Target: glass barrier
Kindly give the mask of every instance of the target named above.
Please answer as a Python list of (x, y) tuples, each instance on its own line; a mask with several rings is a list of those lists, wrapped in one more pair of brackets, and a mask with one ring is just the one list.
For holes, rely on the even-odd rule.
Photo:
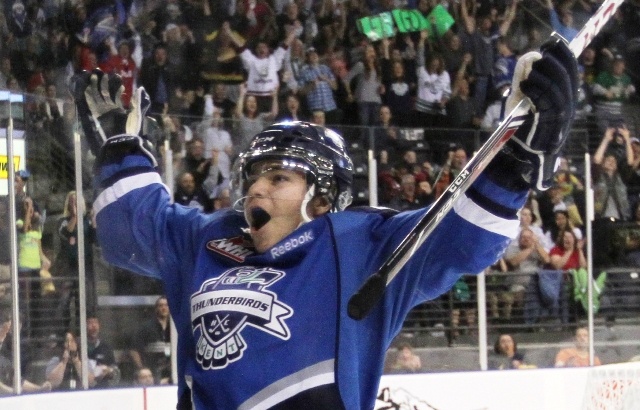
[[(20, 324), (21, 392), (82, 388), (81, 382), (72, 383), (60, 364), (68, 360), (85, 345), (94, 358), (88, 365), (93, 375), (90, 387), (122, 387), (151, 382), (174, 383), (168, 331), (154, 333), (154, 326), (167, 314), (160, 282), (111, 266), (103, 260), (92, 222), (92, 204), (97, 194), (93, 182), (93, 166), (96, 160), (84, 138), (73, 139), (77, 127), (73, 102), (26, 95), (23, 107), (18, 104), (12, 108), (23, 112), (24, 121), (14, 122), (13, 169), (20, 172), (11, 185), (8, 179), (6, 117), (3, 121), (0, 148), (3, 160), (0, 176), (3, 258), (0, 279), (0, 330), (5, 336), (1, 350), (5, 376), (13, 347), (10, 323), (17, 293)], [(395, 346), (407, 342), (422, 356), (423, 371), (479, 370), (479, 332), (487, 330), (489, 351), (500, 334), (512, 334), (530, 366), (553, 367), (557, 350), (572, 345), (575, 326), (586, 321), (584, 290), (570, 272), (559, 272), (561, 279), (551, 299), (541, 295), (539, 274), (514, 272), (486, 274), (486, 288), (478, 290), (475, 276), (466, 276), (447, 294), (417, 306), (407, 318), (397, 343), (389, 354), (390, 362), (396, 353)], [(408, 209), (398, 198), (403, 188), (403, 173), (423, 174), (431, 190), (420, 206), (426, 206), (436, 198), (442, 169), (458, 159), (454, 151), (461, 147), (468, 156), (480, 147), (488, 134), (482, 130), (393, 128), (328, 125), (344, 136), (354, 162), (354, 205), (385, 205)], [(607, 272), (597, 298), (598, 308), (595, 324), (595, 350), (602, 363), (629, 361), (637, 356), (640, 345), (636, 336), (640, 323), (640, 284), (639, 273), (640, 229), (637, 224), (611, 223), (592, 235), (607, 246), (597, 248), (594, 273)], [(169, 187), (177, 192), (188, 153), (210, 158), (225, 150), (205, 144), (210, 134), (227, 131), (233, 146), (226, 154), (229, 166), (247, 138), (240, 133), (242, 125), (231, 120), (170, 115), (156, 117), (155, 125), (149, 124), (148, 134), (161, 154), (160, 173)], [(586, 121), (575, 126), (567, 145), (567, 156), (572, 162), (573, 172), (581, 173), (585, 151), (593, 151), (600, 138), (590, 132)], [(207, 211), (230, 206), (222, 175), (208, 194)], [(15, 244), (11, 242), (9, 186), (15, 185)], [(479, 326), (478, 294), (482, 292), (487, 325)], [(73, 194), (80, 186), (85, 207), (76, 212)], [(83, 227), (84, 257), (79, 254), (78, 225)], [(11, 394), (14, 385), (11, 377), (0, 380), (9, 389), (4, 394)], [(57, 106), (60, 115), (52, 116), (46, 104)], [(21, 258), (28, 254), (36, 256), (33, 265)], [(17, 249), (18, 260), (12, 260), (12, 245)], [(18, 281), (12, 282), (12, 270), (15, 265)], [(508, 285), (513, 281), (524, 284), (519, 288)], [(370, 190), (372, 177), (375, 196)], [(81, 168), (76, 170), (76, 156)]]

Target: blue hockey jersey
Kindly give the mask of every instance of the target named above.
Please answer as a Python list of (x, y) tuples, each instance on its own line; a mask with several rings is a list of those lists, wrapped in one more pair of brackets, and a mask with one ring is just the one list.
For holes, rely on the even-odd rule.
[(526, 192), (508, 192), (481, 175), (393, 281), (383, 299), (366, 319), (357, 322), (347, 316), (347, 302), (368, 276), (378, 268), (424, 213), (424, 209), (391, 215), (383, 212), (350, 210), (328, 214), (303, 225), (266, 252), (257, 254), (242, 230), (247, 226), (242, 214), (229, 210), (207, 215), (172, 203), (170, 194), (145, 156), (129, 155), (121, 163), (102, 168), (100, 178), (105, 188), (95, 202), (98, 240), (109, 263), (163, 280), (178, 338), (179, 395), (190, 386), (194, 409), (342, 408), (371, 409), (374, 405), (386, 351), (412, 306), (445, 293), (463, 273), (477, 273), (496, 261), (518, 229), (517, 210), (524, 204)]

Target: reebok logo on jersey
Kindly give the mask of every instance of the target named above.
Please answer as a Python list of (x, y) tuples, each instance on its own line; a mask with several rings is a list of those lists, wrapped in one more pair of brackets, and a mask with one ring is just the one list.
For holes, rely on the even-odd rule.
[(302, 245), (313, 240), (314, 239), (312, 231), (307, 231), (298, 237), (289, 239), (282, 244), (271, 249), (271, 255), (274, 259), (285, 254), (285, 253)]
[(245, 246), (245, 239), (241, 236), (232, 238), (227, 238), (209, 241), (206, 245), (206, 248), (217, 253), (227, 257), (237, 262), (244, 262), (245, 258), (255, 253), (250, 249)]
[(277, 295), (266, 288), (285, 276), (284, 272), (269, 268), (237, 267), (224, 272), (220, 277), (205, 281), (197, 292), (191, 296), (190, 310), (193, 333), (197, 340), (196, 351), (196, 359), (205, 370), (225, 368), (228, 364), (241, 359), (247, 344), (241, 334), (247, 324), (283, 340), (289, 340), (290, 332), (285, 320), (294, 313), (291, 308), (277, 300)]

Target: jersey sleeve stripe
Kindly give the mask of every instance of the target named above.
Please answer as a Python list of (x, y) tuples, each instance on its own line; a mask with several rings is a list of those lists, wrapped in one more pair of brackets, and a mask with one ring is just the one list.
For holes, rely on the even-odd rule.
[(168, 188), (163, 183), (158, 172), (146, 172), (148, 173), (139, 174), (122, 179), (118, 181), (111, 186), (102, 191), (94, 203), (94, 210), (97, 215), (101, 210), (107, 206), (133, 190), (141, 188), (154, 184), (160, 184), (169, 192)]
[(238, 410), (256, 410), (267, 409), (292, 397), (304, 391), (323, 385), (335, 383), (335, 372), (334, 374), (335, 360), (329, 359), (308, 367), (277, 381), (261, 390), (238, 407)]
[(483, 196), (487, 198), (491, 198), (492, 201), (501, 205), (507, 208), (518, 210), (525, 204), (528, 193), (526, 190), (518, 192), (514, 192), (506, 189), (498, 185), (486, 176), (481, 174), (472, 185), (472, 188), (479, 192)]
[(454, 210), (457, 215), (474, 225), (491, 232), (497, 234), (510, 238), (516, 238), (519, 224), (519, 219), (507, 219), (497, 216), (478, 205), (467, 196), (463, 194), (454, 206)]
[(467, 197), (481, 207), (495, 215), (505, 219), (517, 219), (517, 209), (510, 208), (499, 203), (494, 201), (493, 198), (487, 197), (483, 195), (477, 190), (472, 186), (466, 193)]

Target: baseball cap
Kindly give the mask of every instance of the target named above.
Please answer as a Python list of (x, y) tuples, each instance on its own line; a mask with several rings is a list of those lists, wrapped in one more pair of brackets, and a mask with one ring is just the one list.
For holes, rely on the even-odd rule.
[(317, 53), (317, 51), (315, 47), (311, 46), (306, 49), (306, 54), (312, 53), (313, 52)]
[(30, 172), (26, 170), (18, 170), (15, 174), (17, 175), (15, 176), (20, 176), (22, 180), (27, 180), (30, 176)]
[(634, 137), (630, 138), (631, 143), (636, 143), (640, 144), (640, 139), (636, 138), (637, 137)]

